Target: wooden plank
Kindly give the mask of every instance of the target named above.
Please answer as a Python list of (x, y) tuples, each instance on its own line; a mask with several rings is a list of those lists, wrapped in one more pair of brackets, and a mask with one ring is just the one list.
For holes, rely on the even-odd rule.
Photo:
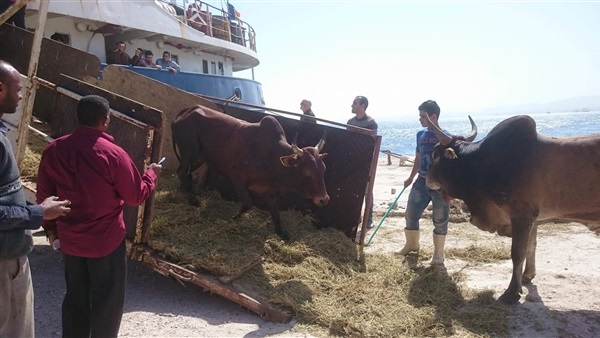
[[(53, 83), (57, 82), (61, 74), (65, 74), (82, 80), (84, 76), (90, 76), (97, 77), (100, 72), (100, 60), (94, 55), (47, 38), (42, 38), (41, 48), (36, 76)], [(22, 74), (28, 74), (29, 61), (32, 54), (32, 48), (34, 37), (34, 33), (6, 24), (0, 25), (0, 59), (10, 63)]]
[(131, 248), (130, 256), (134, 259), (152, 268), (157, 272), (165, 276), (171, 277), (176, 279), (182, 283), (185, 282), (197, 285), (204, 289), (217, 294), (227, 299), (231, 300), (252, 311), (260, 315), (263, 319), (276, 322), (283, 323), (287, 322), (291, 319), (289, 314), (271, 307), (266, 301), (262, 301), (260, 296), (251, 294), (245, 290), (240, 292), (235, 286), (225, 285), (214, 278), (189, 270), (156, 256), (153, 251), (144, 245), (136, 245)]
[(162, 166), (175, 172), (179, 164), (173, 151), (172, 140), (170, 125), (172, 120), (181, 110), (198, 104), (221, 111), (220, 107), (210, 101), (193, 94), (165, 84), (126, 69), (126, 68), (110, 65), (103, 69), (101, 80), (94, 77), (86, 77), (85, 81), (93, 85), (111, 92), (116, 93), (145, 105), (163, 111), (165, 118), (165, 127), (163, 130), (163, 142), (162, 153), (167, 159)]

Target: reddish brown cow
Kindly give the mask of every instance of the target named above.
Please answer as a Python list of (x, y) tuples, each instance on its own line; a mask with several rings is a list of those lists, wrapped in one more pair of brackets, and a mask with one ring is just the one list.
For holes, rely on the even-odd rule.
[(214, 167), (230, 180), (242, 204), (240, 209), (234, 217), (238, 217), (255, 205), (268, 210), (271, 214), (276, 232), (282, 238), (287, 238), (287, 233), (282, 232), (278, 204), (279, 198), (289, 192), (293, 192), (305, 198), (311, 199), (316, 206), (325, 206), (331, 200), (325, 188), (324, 177), (326, 167), (323, 161), (327, 154), (320, 154), (325, 142), (323, 137), (315, 147), (298, 148), (295, 143), (291, 145), (287, 142), (283, 128), (273, 116), (265, 116), (259, 123), (250, 123), (202, 106), (198, 105), (181, 111), (173, 121), (171, 126), (175, 153), (180, 163), (177, 173), (184, 191), (192, 192), (192, 172), (201, 166), (205, 162)]
[(441, 189), (451, 196), (464, 200), (471, 213), (471, 222), (481, 229), (512, 237), (511, 257), (513, 262), (513, 274), (508, 288), (500, 298), (502, 302), (513, 304), (519, 301), (523, 283), (530, 283), (536, 274), (535, 259), (537, 225), (552, 220), (565, 220), (583, 223), (591, 230), (600, 235), (600, 134), (565, 138), (553, 138), (538, 134), (534, 120), (528, 116), (515, 116), (502, 122), (492, 129), (486, 138), (478, 142), (472, 142), (478, 130), (472, 120), (473, 133), (468, 137), (451, 137), (445, 134), (430, 121), (429, 126), (441, 141), (434, 151), (431, 165), (427, 178), (427, 186), (432, 189)]

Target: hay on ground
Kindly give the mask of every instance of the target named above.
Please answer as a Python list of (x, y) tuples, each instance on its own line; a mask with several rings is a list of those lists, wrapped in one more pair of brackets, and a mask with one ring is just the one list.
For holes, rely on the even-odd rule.
[[(474, 337), (504, 335), (508, 332), (507, 316), (510, 308), (495, 304), (491, 291), (475, 291), (465, 288), (462, 273), (448, 274), (443, 267), (410, 269), (398, 259), (389, 254), (368, 254), (361, 260), (358, 246), (350, 239), (335, 229), (314, 229), (311, 215), (295, 211), (282, 211), (282, 225), (292, 238), (285, 242), (275, 235), (269, 213), (254, 208), (237, 220), (231, 218), (239, 207), (239, 203), (222, 200), (216, 192), (203, 192), (198, 207), (188, 205), (186, 197), (178, 191), (178, 181), (174, 175), (164, 170), (157, 189), (150, 245), (161, 250), (171, 259), (183, 266), (219, 277), (237, 273), (260, 256), (264, 262), (242, 277), (240, 282), (249, 283), (261, 290), (272, 305), (288, 311), (303, 325), (313, 329), (317, 335), (370, 336), (400, 337), (457, 335)], [(469, 260), (486, 262), (506, 258), (506, 253), (500, 248), (473, 247), (463, 249), (450, 249), (447, 254)]]

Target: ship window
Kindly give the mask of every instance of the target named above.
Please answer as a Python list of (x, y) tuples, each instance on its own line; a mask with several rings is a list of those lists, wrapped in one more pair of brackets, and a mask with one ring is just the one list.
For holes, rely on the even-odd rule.
[(209, 72), (208, 65), (208, 61), (206, 60), (202, 60), (203, 69), (203, 73), (206, 74), (210, 73)]
[(217, 74), (216, 62), (215, 64), (215, 62), (211, 62), (211, 70), (210, 74)]
[(53, 33), (50, 38), (53, 40), (69, 45), (70, 45), (70, 36), (67, 34), (57, 33)]
[(179, 64), (179, 62), (178, 55), (175, 55), (171, 54), (171, 58), (175, 63)]
[(223, 62), (218, 62), (218, 74), (220, 75), (224, 75), (224, 67)]

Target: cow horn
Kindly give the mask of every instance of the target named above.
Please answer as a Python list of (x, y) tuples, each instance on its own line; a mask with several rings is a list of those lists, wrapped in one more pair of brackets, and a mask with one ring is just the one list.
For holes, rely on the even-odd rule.
[(318, 143), (315, 147), (317, 150), (317, 154), (320, 153), (323, 148), (324, 147), (327, 133), (325, 129), (322, 137)]
[(471, 116), (468, 116), (471, 124), (472, 129), (471, 134), (470, 134), (467, 136), (465, 138), (466, 141), (471, 142), (476, 138), (477, 134), (477, 127)]
[(296, 133), (292, 143), (292, 149), (293, 153), (299, 156), (300, 158), (303, 154), (303, 150), (298, 147), (297, 146), (297, 141), (298, 133)]
[(446, 134), (437, 126), (431, 121), (428, 114), (425, 114), (425, 115), (427, 119), (429, 130), (433, 132), (443, 145), (447, 145), (451, 143), (452, 139), (452, 137), (451, 137)]

